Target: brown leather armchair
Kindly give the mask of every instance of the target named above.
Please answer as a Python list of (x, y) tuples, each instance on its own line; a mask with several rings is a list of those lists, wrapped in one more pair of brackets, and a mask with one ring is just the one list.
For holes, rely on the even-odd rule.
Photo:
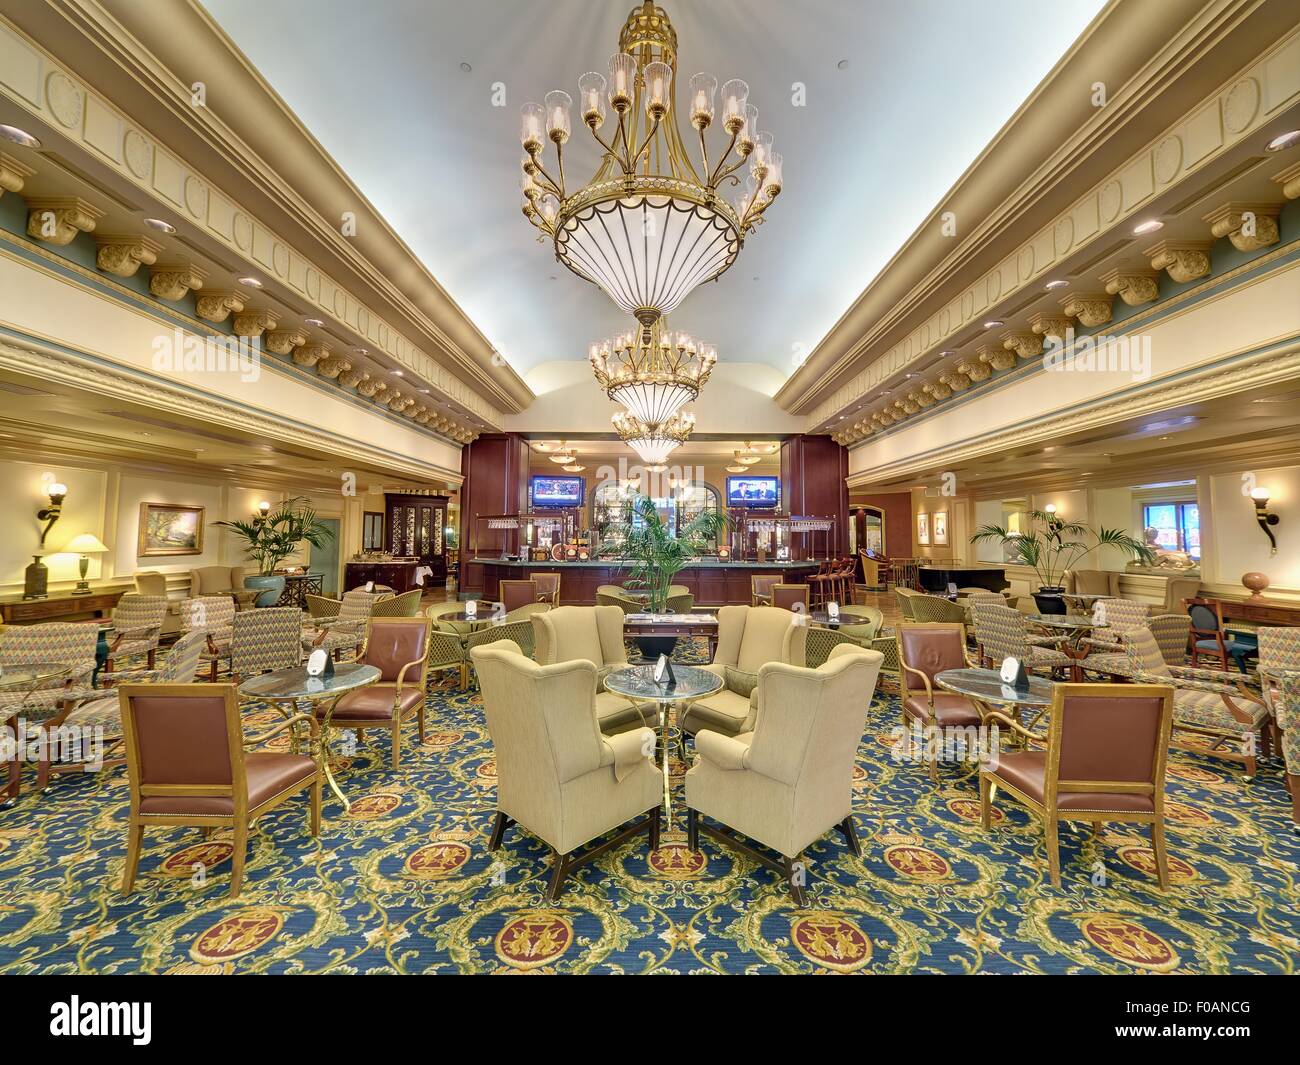
[[(929, 739), (950, 729), (978, 728), (983, 720), (977, 705), (966, 696), (937, 689), (934, 677), (943, 670), (967, 668), (975, 665), (966, 656), (965, 627), (961, 623), (901, 623), (896, 631), (900, 681), (904, 752), (910, 752), (913, 729), (918, 725), (926, 731), (925, 750), (931, 781), (938, 782), (938, 752), (943, 744), (931, 743)], [(921, 688), (913, 689), (918, 680)]]
[[(1168, 888), (1169, 878), (1164, 832), (1164, 791), (1166, 762), (1173, 717), (1173, 688), (1163, 685), (1059, 684), (1054, 688), (1046, 750), (1003, 751), (992, 766), (980, 770), (982, 823), (985, 830), (991, 829), (991, 805), (997, 788), (1002, 787), (1043, 821), (1051, 884), (1061, 886), (1058, 829), (1059, 821), (1091, 821), (1095, 832), (1108, 821), (1149, 824), (1160, 888)], [(1017, 722), (996, 711), (989, 718), (1027, 740), (1034, 737)]]
[(539, 599), (539, 593), (537, 583), (532, 580), (501, 580), (499, 584), (499, 598), (506, 613), (526, 605), (537, 603)]
[(233, 847), (230, 898), (238, 897), (242, 884), (250, 824), (302, 791), (310, 789), (310, 832), (319, 836), (323, 772), (314, 756), (245, 750), (304, 722), (315, 738), (317, 723), (306, 714), (295, 714), (258, 737), (244, 738), (235, 685), (203, 684), (125, 684), (118, 687), (130, 792), (127, 853), (122, 890), (128, 896), (133, 890), (145, 827), (197, 826), (206, 829), (229, 827), (233, 833)]
[[(425, 689), (431, 621), (424, 617), (371, 618), (364, 648), (357, 662), (377, 667), (381, 672), (377, 683), (345, 693), (334, 705), (329, 726), (355, 729), (359, 740), (362, 730), (369, 728), (388, 728), (391, 734), (392, 768), (399, 769), (402, 725), (413, 713), (417, 714), (420, 740), (425, 740)], [(322, 704), (316, 711), (317, 717), (323, 719), (328, 708)]]
[(771, 586), (770, 605), (776, 608), (794, 611), (807, 611), (810, 603), (810, 586), (806, 584), (775, 583)]

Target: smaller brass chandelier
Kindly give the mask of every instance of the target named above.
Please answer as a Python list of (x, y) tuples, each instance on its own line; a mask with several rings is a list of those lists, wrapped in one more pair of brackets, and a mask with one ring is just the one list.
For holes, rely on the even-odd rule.
[(691, 413), (675, 414), (657, 426), (651, 427), (634, 415), (621, 410), (612, 416), (613, 425), (620, 438), (632, 448), (648, 467), (662, 466), (673, 450), (688, 439), (694, 427), (695, 417)]
[(611, 400), (625, 407), (647, 428), (653, 430), (665, 424), (688, 403), (697, 399), (717, 360), (716, 349), (683, 332), (673, 332), (664, 318), (589, 346), (589, 361), (596, 379)]

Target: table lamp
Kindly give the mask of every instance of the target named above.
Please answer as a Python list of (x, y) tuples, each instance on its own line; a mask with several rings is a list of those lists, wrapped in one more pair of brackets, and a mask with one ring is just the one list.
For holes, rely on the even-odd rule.
[(86, 578), (90, 559), (88, 554), (105, 552), (110, 549), (105, 545), (93, 534), (85, 533), (73, 538), (65, 547), (64, 551), (80, 554), (79, 567), (80, 579), (71, 594), (76, 595), (88, 595), (91, 591)]

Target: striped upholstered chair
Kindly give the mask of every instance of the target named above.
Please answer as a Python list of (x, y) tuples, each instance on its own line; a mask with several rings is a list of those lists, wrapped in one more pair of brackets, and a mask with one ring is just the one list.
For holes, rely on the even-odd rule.
[(1119, 639), (1119, 634), (1130, 629), (1147, 627), (1149, 622), (1149, 609), (1146, 604), (1124, 599), (1107, 598), (1098, 600), (1096, 609), (1102, 609), (1106, 628), (1094, 629), (1086, 645), (1087, 654), (1080, 663), (1082, 669), (1116, 678), (1128, 676), (1129, 658)]
[(1291, 796), (1293, 815), (1293, 830), (1300, 836), (1300, 668), (1276, 671), (1273, 678), (1277, 686), (1276, 690), (1270, 697), (1285, 765), (1286, 783)]
[(213, 595), (187, 599), (181, 602), (181, 620), (182, 632), (199, 631), (206, 635), (206, 646), (201, 656), (203, 661), (209, 663), (210, 671), (209, 679), (215, 682), (221, 660), (229, 658), (231, 637), (236, 609), (235, 601), (227, 595)]
[(1264, 756), (1269, 754), (1271, 728), (1268, 709), (1262, 698), (1247, 686), (1247, 678), (1237, 673), (1181, 666), (1168, 666), (1149, 630), (1141, 628), (1122, 632), (1121, 639), (1130, 658), (1131, 678), (1138, 684), (1169, 684), (1175, 688), (1173, 746), (1242, 764), (1248, 781), (1256, 773), (1256, 752)]
[(977, 628), (976, 641), (983, 657), (995, 667), (1008, 657), (1014, 657), (1022, 662), (1027, 670), (1061, 670), (1070, 666), (1071, 660), (1066, 654), (1054, 647), (1036, 643), (1031, 640), (1025, 615), (1012, 608), (991, 603), (980, 603), (975, 615)]
[(344, 593), (336, 616), (331, 617), (319, 616), (311, 618), (302, 631), (302, 643), (305, 650), (312, 650), (321, 646), (337, 659), (344, 650), (355, 654), (364, 639), (365, 631), (377, 603), (392, 596), (391, 592), (370, 592), (360, 587)]
[[(125, 763), (125, 754), (118, 749), (123, 737), (119, 692), (101, 689), (86, 689), (79, 693), (85, 698), (74, 709), (48, 724), (48, 728), (74, 729), (81, 735), (95, 734), (100, 740), (99, 756), (102, 760), (102, 769)], [(206, 644), (205, 633), (191, 630), (174, 643), (158, 668), (127, 669), (112, 674), (101, 672), (99, 679), (101, 684), (110, 683), (185, 684), (192, 683)], [(64, 761), (55, 764), (45, 761), (39, 764), (38, 787), (44, 788), (50, 775), (87, 768), (86, 761)], [(83, 747), (83, 753), (91, 753)]]
[(1277, 677), (1280, 673), (1288, 671), (1300, 671), (1300, 627), (1268, 627), (1258, 628), (1259, 654), (1257, 667), (1265, 700), (1272, 709), (1271, 696), (1278, 686)]
[(129, 593), (122, 595), (112, 612), (113, 627), (104, 634), (109, 652), (104, 668), (111, 671), (115, 662), (142, 655), (147, 656), (147, 667), (152, 668), (162, 629), (167, 616), (168, 602), (167, 597)]
[(238, 683), (244, 678), (268, 671), (296, 667), (302, 661), (301, 630), (301, 611), (296, 606), (262, 608), (240, 612), (234, 617), (230, 654), (230, 668), (233, 682)]

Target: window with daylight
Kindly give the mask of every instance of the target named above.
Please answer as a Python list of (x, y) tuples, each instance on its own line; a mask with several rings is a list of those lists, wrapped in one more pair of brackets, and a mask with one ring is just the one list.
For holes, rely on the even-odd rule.
[(1201, 554), (1198, 503), (1190, 501), (1183, 501), (1145, 505), (1143, 509), (1143, 523), (1145, 528), (1154, 528), (1157, 532), (1156, 540), (1159, 546), (1168, 550), (1182, 551), (1198, 561)]

